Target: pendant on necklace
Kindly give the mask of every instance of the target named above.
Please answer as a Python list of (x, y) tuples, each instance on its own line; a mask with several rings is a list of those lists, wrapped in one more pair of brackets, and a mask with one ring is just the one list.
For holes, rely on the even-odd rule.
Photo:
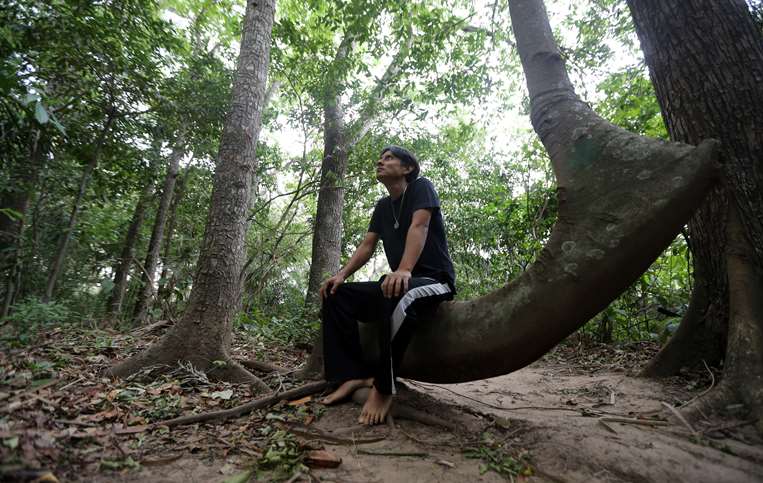
[(399, 223), (396, 221), (394, 224), (394, 228), (397, 229), (399, 228)]

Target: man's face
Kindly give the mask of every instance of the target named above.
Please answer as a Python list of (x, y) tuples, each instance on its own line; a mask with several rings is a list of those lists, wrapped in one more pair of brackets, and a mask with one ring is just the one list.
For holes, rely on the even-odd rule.
[(398, 158), (389, 151), (385, 151), (376, 163), (376, 178), (380, 181), (388, 180), (392, 181), (400, 178), (404, 178), (407, 174), (411, 172), (413, 168), (405, 164)]

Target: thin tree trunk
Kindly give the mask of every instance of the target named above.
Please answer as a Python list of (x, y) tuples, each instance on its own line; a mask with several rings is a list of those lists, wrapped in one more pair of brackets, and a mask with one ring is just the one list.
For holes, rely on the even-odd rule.
[(146, 323), (155, 294), (154, 280), (158, 264), (162, 241), (177, 178), (180, 160), (185, 154), (185, 144), (184, 135), (181, 130), (170, 157), (159, 203), (145, 260), (141, 274), (141, 288), (137, 298), (133, 314), (134, 322), (140, 324)]
[[(162, 250), (162, 270), (160, 276), (158, 295), (159, 299), (165, 302), (169, 302), (169, 299), (174, 289), (174, 282), (169, 281), (170, 271), (169, 262), (171, 255), (172, 242), (177, 220), (177, 210), (185, 194), (185, 189), (190, 171), (190, 164), (178, 178), (169, 212), (166, 233), (164, 237), (164, 246)], [(168, 315), (163, 314), (164, 318)]]
[(154, 183), (148, 180), (145, 184), (135, 207), (131, 221), (128, 228), (120, 257), (114, 271), (114, 278), (112, 291), (108, 303), (108, 310), (111, 318), (116, 319), (119, 317), (127, 287), (128, 278), (140, 232), (145, 216), (145, 212), (151, 197)]
[(40, 131), (35, 129), (31, 134), (28, 162), (23, 166), (16, 166), (18, 172), (11, 176), (12, 184), (7, 190), (3, 192), (0, 207), (10, 210), (14, 214), (0, 212), (0, 274), (6, 275), (6, 279), (0, 312), (0, 319), (7, 316), (19, 290), (21, 274), (20, 257), (26, 217), (30, 200), (45, 159), (48, 147), (46, 141), (42, 139)]
[(157, 342), (145, 351), (112, 367), (112, 375), (123, 377), (134, 373), (149, 365), (162, 364), (172, 366), (180, 360), (187, 360), (196, 367), (209, 372), (212, 377), (234, 381), (246, 381), (265, 389), (265, 384), (230, 358), (230, 349), (233, 317), (239, 309), (245, 257), (245, 243), (252, 190), (252, 179), (257, 166), (255, 153), (264, 101), (275, 5), (275, 0), (247, 0), (240, 54), (232, 94), (232, 105), (224, 127), (215, 174), (211, 204), (195, 278), (187, 309), (181, 319)]
[(93, 173), (97, 166), (104, 143), (107, 135), (115, 116), (112, 110), (108, 115), (103, 128), (100, 133), (98, 138), (94, 145), (88, 161), (83, 171), (77, 195), (74, 201), (66, 229), (61, 238), (51, 264), (45, 290), (42, 300), (45, 304), (52, 300), (55, 287), (59, 277), (61, 274), (66, 257), (69, 244), (74, 233), (78, 220), (79, 213)]
[[(695, 261), (695, 287), (689, 310), (671, 341), (645, 371), (646, 375), (669, 375), (684, 366), (696, 364), (702, 360), (717, 362), (725, 355), (724, 380), (731, 381), (708, 400), (722, 407), (734, 398), (748, 404), (754, 415), (763, 422), (763, 405), (759, 396), (763, 388), (763, 315), (757, 301), (762, 299), (763, 247), (763, 129), (759, 126), (763, 115), (763, 37), (743, 0), (630, 0), (628, 1), (669, 133), (675, 141), (694, 142), (707, 136), (721, 139), (726, 189), (714, 191), (689, 223), (690, 245)], [(727, 212), (731, 221), (726, 223)]]
[[(317, 210), (314, 226), (311, 263), (305, 304), (308, 314), (316, 313), (319, 305), (318, 295), (319, 287), (323, 280), (337, 272), (340, 268), (341, 246), (343, 230), (342, 215), (344, 204), (344, 189), (342, 185), (350, 151), (363, 137), (370, 128), (377, 114), (376, 106), (388, 87), (397, 77), (404, 62), (410, 53), (414, 37), (411, 24), (407, 23), (407, 38), (402, 42), (398, 51), (390, 63), (361, 111), (361, 117), (354, 123), (355, 136), (350, 140), (345, 123), (338, 90), (327, 97), (327, 102), (324, 107), (324, 155), (321, 171), (321, 179)], [(323, 369), (323, 349), (322, 332), (318, 331), (313, 338), (313, 347), (307, 362), (299, 375), (306, 377), (321, 373)], [(341, 43), (335, 58), (335, 64), (341, 64), (346, 58), (352, 45), (352, 37), (348, 34)]]

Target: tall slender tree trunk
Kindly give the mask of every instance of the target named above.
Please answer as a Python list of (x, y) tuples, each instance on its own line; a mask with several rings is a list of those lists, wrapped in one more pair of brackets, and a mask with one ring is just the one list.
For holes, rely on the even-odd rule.
[(89, 155), (89, 159), (83, 171), (80, 181), (78, 191), (71, 210), (68, 223), (66, 229), (60, 239), (58, 246), (51, 263), (47, 280), (45, 292), (41, 300), (46, 303), (52, 300), (56, 284), (62, 272), (68, 249), (69, 244), (72, 238), (78, 222), (79, 213), (93, 173), (97, 167), (102, 149), (111, 126), (114, 120), (115, 113), (110, 111), (103, 127)]
[[(190, 172), (190, 164), (178, 178), (169, 212), (166, 233), (164, 237), (164, 245), (162, 251), (162, 272), (161, 270), (158, 292), (158, 297), (164, 303), (169, 302), (169, 299), (174, 289), (174, 275), (170, 278), (170, 271), (169, 262), (171, 255), (172, 242), (177, 220), (177, 213), (178, 207), (184, 197), (186, 185)], [(163, 317), (170, 316), (164, 311)], [(164, 304), (165, 309), (169, 306)]]
[(48, 148), (47, 141), (41, 138), (40, 130), (33, 129), (30, 136), (28, 163), (23, 166), (16, 166), (16, 172), (11, 176), (12, 184), (4, 190), (0, 199), (0, 207), (9, 210), (13, 214), (0, 211), (0, 273), (6, 277), (0, 312), (0, 318), (7, 316), (16, 297), (20, 284), (21, 273), (20, 256), (26, 217), (30, 200), (35, 189), (38, 177), (44, 163)]
[(135, 323), (145, 323), (148, 317), (150, 309), (156, 293), (154, 286), (156, 272), (166, 224), (174, 192), (180, 161), (185, 153), (185, 144), (184, 135), (181, 130), (170, 157), (159, 203), (154, 221), (152, 232), (145, 260), (141, 272), (141, 288), (137, 298), (133, 314)]
[[(330, 98), (324, 107), (324, 152), (316, 216), (314, 226), (310, 272), (306, 300), (307, 313), (316, 313), (320, 304), (318, 290), (323, 280), (340, 270), (340, 261), (343, 223), (342, 218), (344, 203), (344, 177), (347, 165), (348, 154), (345, 144), (344, 120), (339, 96)], [(304, 375), (320, 373), (323, 368), (323, 346), (322, 335), (320, 331), (314, 338), (312, 352), (303, 371)]]
[(112, 319), (117, 319), (120, 314), (128, 283), (128, 277), (133, 261), (136, 246), (139, 239), (140, 229), (144, 221), (146, 209), (151, 198), (154, 183), (149, 180), (145, 184), (135, 207), (125, 238), (122, 250), (114, 271), (113, 288), (107, 304), (109, 314)]
[(233, 86), (231, 108), (223, 130), (215, 174), (211, 204), (195, 278), (187, 309), (181, 319), (158, 341), (145, 351), (112, 367), (112, 374), (123, 377), (135, 373), (147, 365), (163, 364), (171, 366), (180, 360), (188, 361), (199, 369), (207, 370), (212, 377), (234, 381), (245, 381), (267, 389), (261, 381), (230, 358), (230, 349), (233, 317), (239, 309), (245, 257), (245, 242), (251, 198), (253, 177), (257, 164), (255, 149), (259, 133), (264, 100), (275, 6), (275, 0), (247, 0), (239, 60)]
[[(763, 137), (763, 35), (755, 23), (744, 0), (628, 0), (636, 27), (669, 133), (674, 140), (693, 143), (703, 138), (714, 137), (721, 140), (725, 180), (724, 186), (714, 191), (689, 223), (690, 245), (695, 261), (695, 288), (688, 311), (675, 335), (645, 371), (646, 375), (669, 375), (684, 366), (696, 364), (702, 360), (718, 363), (725, 355), (724, 380), (716, 392), (729, 394), (747, 404), (760, 421), (759, 428), (763, 430), (763, 313), (760, 309), (763, 291)], [(721, 400), (714, 396), (707, 400)]]

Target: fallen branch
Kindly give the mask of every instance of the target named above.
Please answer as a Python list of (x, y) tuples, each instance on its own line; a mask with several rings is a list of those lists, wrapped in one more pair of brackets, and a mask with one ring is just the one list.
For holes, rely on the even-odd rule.
[(268, 407), (277, 403), (282, 400), (295, 399), (319, 392), (326, 388), (328, 384), (325, 380), (304, 385), (288, 391), (277, 393), (228, 409), (193, 415), (179, 417), (165, 421), (154, 423), (151, 428), (162, 426), (172, 427), (176, 426), (216, 420), (222, 420), (239, 417), (254, 410)]

